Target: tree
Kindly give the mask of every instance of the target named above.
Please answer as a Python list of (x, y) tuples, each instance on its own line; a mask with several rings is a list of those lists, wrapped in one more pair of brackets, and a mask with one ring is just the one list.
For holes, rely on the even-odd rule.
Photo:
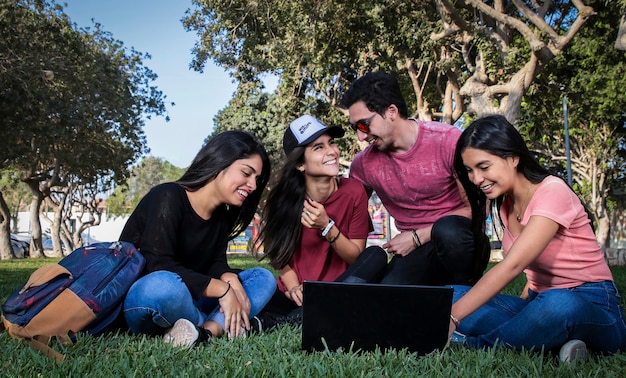
[(25, 210), (27, 204), (26, 199), (29, 193), (25, 184), (20, 181), (19, 172), (9, 170), (5, 170), (0, 173), (0, 190), (4, 195), (4, 199), (9, 209), (11, 224), (11, 233), (17, 233), (19, 221), (18, 216), (19, 212)]
[(520, 106), (522, 97), (534, 79), (552, 59), (560, 54), (594, 11), (579, 0), (562, 0), (535, 2), (514, 0), (487, 2), (480, 0), (347, 1), (343, 0), (317, 2), (274, 0), (262, 2), (211, 0), (194, 0), (195, 9), (189, 11), (183, 21), (187, 30), (196, 32), (200, 38), (195, 47), (192, 67), (201, 72), (208, 58), (230, 71), (235, 79), (242, 83), (252, 82), (267, 72), (280, 75), (279, 96), (295, 108), (300, 108), (303, 101), (311, 97), (337, 111), (346, 113), (338, 105), (338, 100), (347, 85), (364, 72), (381, 69), (394, 73), (406, 89), (406, 96), (421, 119), (437, 118), (449, 123), (455, 122), (465, 112), (476, 115), (499, 113), (513, 121)]
[[(12, 167), (20, 172), (21, 179), (32, 190), (31, 215), (32, 228), (31, 257), (41, 256), (41, 227), (38, 222), (41, 203), (55, 187), (64, 188), (71, 184), (89, 185), (97, 181), (123, 182), (129, 174), (128, 168), (139, 156), (148, 151), (143, 130), (144, 118), (153, 115), (164, 115), (166, 111), (162, 92), (150, 84), (157, 76), (142, 63), (150, 56), (126, 48), (96, 24), (93, 30), (77, 29), (54, 1), (23, 0), (0, 2), (0, 63), (0, 114), (3, 126), (0, 130), (0, 138), (8, 147), (3, 152), (0, 168)], [(8, 235), (0, 231), (0, 247), (4, 245), (1, 239)]]
[(623, 8), (621, 17), (620, 21), (620, 25), (614, 47), (619, 50), (626, 50), (626, 1), (622, 1), (623, 5), (622, 3)]
[[(263, 144), (269, 155), (274, 172), (278, 171), (284, 158), (282, 143), (284, 133), (290, 122), (305, 113), (317, 114), (318, 119), (329, 125), (340, 123), (330, 115), (328, 109), (316, 101), (310, 104), (300, 103), (300, 107), (295, 109), (286, 109), (284, 99), (276, 93), (270, 94), (264, 92), (264, 88), (259, 82), (241, 85), (226, 107), (218, 112), (214, 119), (215, 126), (212, 134), (206, 140), (223, 131), (243, 129), (253, 134), (262, 140)], [(356, 140), (353, 134), (347, 133), (345, 138), (338, 141), (342, 151), (347, 151), (349, 146)]]
[(148, 156), (132, 169), (131, 175), (123, 185), (118, 185), (112, 195), (107, 198), (107, 215), (112, 216), (122, 216), (130, 214), (145, 195), (153, 187), (161, 183), (176, 181), (183, 175), (184, 169), (175, 166), (161, 158)]
[[(81, 234), (89, 228), (100, 224), (102, 217), (102, 190), (96, 185), (69, 184), (68, 186), (52, 188), (50, 194), (46, 197), (41, 215), (50, 222), (52, 246), (51, 257), (59, 257), (85, 245)], [(47, 214), (51, 212), (53, 215), (51, 219)]]
[(537, 150), (541, 151), (547, 164), (565, 174), (566, 164), (566, 153), (564, 143), (564, 119), (561, 105), (564, 95), (567, 102), (569, 131), (571, 142), (571, 165), (574, 188), (580, 194), (594, 218), (597, 238), (601, 245), (606, 247), (611, 224), (611, 188), (621, 187), (626, 169), (626, 111), (626, 54), (610, 48), (621, 13), (621, 6), (615, 2), (595, 1), (598, 14), (592, 19), (592, 25), (580, 31), (573, 40), (570, 48), (557, 58), (538, 78), (526, 97), (520, 119), (523, 131)]
[(53, 215), (52, 219), (47, 218), (51, 224), (52, 243), (53, 247), (51, 257), (62, 257), (62, 251), (61, 242), (73, 251), (74, 244), (70, 243), (69, 234), (63, 232), (62, 224), (64, 219), (64, 213), (66, 213), (68, 208), (71, 208), (71, 202), (70, 185), (60, 187), (56, 191), (53, 187), (48, 196), (44, 197), (45, 205), (42, 209), (42, 213), (46, 218), (47, 216), (46, 208), (52, 210)]
[(264, 93), (262, 84), (254, 82), (247, 85), (241, 85), (226, 107), (218, 112), (214, 119), (215, 126), (212, 135), (208, 136), (204, 143), (213, 136), (223, 131), (243, 129), (251, 133), (264, 141), (264, 145), (274, 166), (282, 159), (282, 139), (284, 131), (290, 121), (282, 111), (279, 105), (280, 99), (274, 94)]

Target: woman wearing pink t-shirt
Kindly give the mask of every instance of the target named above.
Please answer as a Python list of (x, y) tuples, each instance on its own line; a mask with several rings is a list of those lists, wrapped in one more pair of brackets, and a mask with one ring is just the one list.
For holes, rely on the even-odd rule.
[(304, 280), (318, 281), (377, 282), (386, 266), (387, 256), (381, 248), (370, 248), (364, 252), (368, 233), (373, 229), (368, 210), (368, 197), (362, 184), (354, 179), (338, 178), (340, 151), (334, 139), (344, 136), (344, 130), (336, 126), (327, 127), (310, 115), (304, 115), (292, 122), (284, 135), (283, 143), (286, 159), (277, 179), (271, 188), (263, 213), (259, 239), (271, 266), (279, 271), (278, 286), (274, 296), (256, 320), (261, 323), (260, 329), (267, 329), (281, 323), (298, 324), (301, 320), (301, 307), (304, 300), (303, 285)]
[[(503, 116), (487, 116), (474, 121), (463, 133), (458, 142), (455, 155), (455, 168), (472, 205), (474, 233), (483, 233), (488, 200), (504, 228), (502, 241), (505, 258), (488, 272), (472, 287), (454, 286), (454, 302), (451, 313), (450, 332), (452, 344), (463, 344), (478, 348), (502, 346), (518, 349), (556, 351), (560, 349), (560, 360), (569, 361), (587, 356), (587, 348), (600, 353), (613, 353), (626, 350), (626, 332), (620, 298), (602, 250), (597, 242), (587, 214), (579, 198), (563, 180), (552, 175), (535, 160), (518, 131)], [(500, 294), (501, 290), (523, 272), (527, 275), (527, 286), (520, 297)]]

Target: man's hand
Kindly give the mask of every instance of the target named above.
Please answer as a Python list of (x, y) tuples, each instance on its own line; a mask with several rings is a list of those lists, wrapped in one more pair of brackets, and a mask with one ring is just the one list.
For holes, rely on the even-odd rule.
[(397, 235), (388, 242), (383, 244), (382, 248), (386, 249), (387, 253), (394, 255), (406, 256), (412, 252), (415, 248), (413, 240), (413, 236), (411, 231), (404, 231)]

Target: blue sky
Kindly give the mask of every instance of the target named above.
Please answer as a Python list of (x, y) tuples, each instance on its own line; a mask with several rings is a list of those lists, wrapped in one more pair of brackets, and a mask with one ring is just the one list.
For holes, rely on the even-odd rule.
[(179, 167), (187, 167), (198, 151), (207, 135), (211, 133), (213, 126), (213, 118), (218, 111), (226, 106), (236, 88), (228, 74), (222, 69), (209, 62), (202, 74), (188, 68), (192, 58), (191, 50), (196, 42), (195, 34), (184, 30), (181, 21), (186, 10), (191, 7), (190, 1), (176, 0), (57, 0), (61, 4), (65, 3), (64, 12), (80, 27), (92, 26), (92, 19), (101, 24), (104, 30), (111, 32), (114, 38), (123, 41), (128, 48), (132, 47), (141, 52), (150, 54), (153, 58), (143, 61), (145, 65), (155, 72), (159, 77), (155, 83), (167, 96), (166, 101), (176, 103), (174, 107), (168, 107), (171, 120), (167, 123), (163, 117), (154, 117), (146, 122), (145, 130), (148, 145), (151, 150), (150, 155), (160, 157)]

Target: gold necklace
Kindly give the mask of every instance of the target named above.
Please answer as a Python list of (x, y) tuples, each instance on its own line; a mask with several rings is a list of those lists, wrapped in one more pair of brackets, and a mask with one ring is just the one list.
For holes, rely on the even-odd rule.
[(526, 202), (528, 198), (529, 193), (532, 187), (532, 183), (530, 183), (528, 188), (526, 194), (524, 198), (524, 201), (521, 206), (519, 211), (518, 212), (516, 208), (515, 210), (515, 206), (514, 204), (514, 209), (516, 212), (516, 221), (517, 219), (518, 223), (521, 223), (521, 211), (527, 204)]

